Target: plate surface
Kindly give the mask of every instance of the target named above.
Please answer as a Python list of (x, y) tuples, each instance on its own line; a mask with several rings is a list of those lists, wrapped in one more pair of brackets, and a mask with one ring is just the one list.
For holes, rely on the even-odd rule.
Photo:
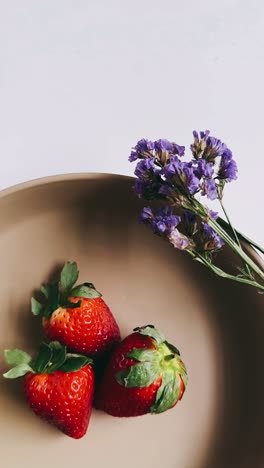
[[(263, 442), (264, 400), (263, 364), (264, 360), (264, 321), (263, 298), (256, 291), (214, 277), (210, 272), (151, 233), (136, 221), (142, 205), (133, 193), (131, 177), (90, 174), (79, 174), (48, 178), (31, 182), (2, 192), (0, 196), (0, 242), (1, 326), (0, 330), (1, 370), (5, 368), (2, 355), (3, 348), (20, 347), (33, 352), (42, 336), (40, 321), (31, 315), (29, 303), (32, 292), (67, 260), (76, 260), (80, 268), (81, 278), (95, 283), (118, 320), (123, 337), (136, 326), (154, 322), (179, 349), (188, 369), (189, 385), (182, 401), (172, 410), (160, 415), (123, 419), (113, 418), (94, 409), (87, 435), (79, 441), (72, 440), (34, 416), (23, 401), (22, 381), (6, 381), (0, 377), (0, 452), (4, 468), (17, 468), (24, 462), (29, 467), (43, 468), (61, 466), (68, 468), (75, 466), (130, 468), (256, 468), (264, 466), (264, 446)], [(223, 260), (230, 263), (229, 252), (224, 252)]]

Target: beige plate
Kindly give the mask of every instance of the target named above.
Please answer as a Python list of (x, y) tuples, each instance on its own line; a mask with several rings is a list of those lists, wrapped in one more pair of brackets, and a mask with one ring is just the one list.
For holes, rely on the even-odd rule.
[[(33, 290), (67, 260), (76, 260), (80, 267), (81, 279), (94, 282), (115, 314), (124, 337), (135, 326), (155, 323), (180, 350), (189, 372), (189, 385), (182, 401), (172, 410), (160, 415), (123, 419), (114, 418), (94, 410), (87, 435), (79, 441), (68, 438), (33, 415), (24, 402), (20, 381), (5, 381), (1, 377), (0, 409), (0, 455), (2, 468), (18, 468), (22, 465), (31, 468), (63, 467), (122, 468), (255, 468), (264, 466), (263, 426), (264, 422), (264, 390), (263, 373), (264, 351), (264, 323), (263, 298), (254, 290), (219, 279), (162, 240), (152, 235), (146, 227), (138, 224), (137, 219), (142, 205), (132, 192), (132, 178), (110, 175), (83, 174), (54, 177), (31, 182), (2, 192), (0, 196), (0, 247), (1, 323), (0, 334), (1, 356), (1, 371), (4, 367), (2, 355), (3, 348), (20, 347), (33, 352), (42, 335), (39, 319), (31, 316), (29, 302)], [(224, 261), (231, 261), (227, 251)]]

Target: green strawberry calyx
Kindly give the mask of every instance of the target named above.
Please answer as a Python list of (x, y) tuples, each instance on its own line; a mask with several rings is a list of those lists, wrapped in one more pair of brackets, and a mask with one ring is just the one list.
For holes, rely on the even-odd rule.
[[(60, 279), (59, 281), (41, 286), (39, 293), (40, 297), (37, 299), (34, 297), (31, 298), (31, 310), (34, 315), (39, 315), (44, 317), (48, 317), (56, 310), (60, 307), (67, 308), (79, 308), (82, 302), (80, 298), (85, 298), (92, 299), (101, 297), (101, 293), (96, 290), (94, 284), (86, 282), (79, 285), (75, 285), (79, 275), (78, 267), (76, 262), (67, 262), (64, 266), (60, 274)], [(69, 301), (69, 297), (75, 297), (79, 299), (77, 302), (73, 302)]]
[(157, 391), (155, 401), (150, 410), (151, 414), (155, 414), (163, 412), (175, 405), (182, 395), (182, 386), (186, 388), (188, 380), (186, 368), (180, 357), (180, 352), (175, 346), (167, 342), (163, 334), (152, 325), (148, 325), (143, 327), (137, 327), (132, 331), (148, 336), (152, 339), (153, 348), (135, 348), (125, 355), (128, 358), (133, 359), (134, 363), (129, 367), (116, 373), (115, 377), (118, 383), (127, 388), (146, 388), (153, 384), (157, 379), (161, 378), (161, 384)]
[(11, 379), (23, 376), (29, 372), (36, 373), (45, 373), (50, 374), (58, 370), (65, 372), (71, 372), (79, 370), (88, 364), (93, 364), (93, 361), (89, 357), (79, 354), (68, 353), (66, 346), (61, 345), (57, 340), (49, 343), (41, 343), (37, 357), (34, 359), (27, 353), (19, 349), (8, 349), (4, 351), (6, 363), (13, 367), (10, 370), (3, 374), (3, 377)]

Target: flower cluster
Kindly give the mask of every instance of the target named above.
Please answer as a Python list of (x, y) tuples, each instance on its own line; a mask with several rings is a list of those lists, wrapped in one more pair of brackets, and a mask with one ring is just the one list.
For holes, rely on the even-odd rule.
[(140, 220), (143, 223), (150, 225), (154, 233), (160, 236), (168, 239), (174, 246), (180, 250), (184, 250), (191, 246), (191, 240), (177, 229), (178, 224), (181, 222), (181, 217), (174, 214), (172, 207), (165, 206), (158, 210), (156, 214), (154, 212), (149, 206), (143, 209)]
[(138, 178), (135, 188), (136, 193), (140, 196), (147, 199), (160, 198), (170, 195), (172, 191), (178, 197), (189, 197), (198, 194), (205, 196), (212, 200), (222, 196), (223, 188), (226, 183), (236, 179), (237, 175), (237, 165), (233, 158), (232, 153), (222, 141), (212, 136), (211, 137), (209, 131), (199, 132), (193, 131), (194, 141), (190, 147), (192, 155), (190, 161), (185, 161), (183, 157), (185, 154), (185, 147), (169, 141), (165, 139), (161, 139), (153, 142), (142, 138), (133, 149), (129, 158), (131, 162), (139, 160), (135, 170), (135, 174)]
[[(140, 222), (149, 225), (154, 233), (170, 242), (174, 247), (191, 255), (193, 259), (198, 261), (210, 269), (219, 276), (250, 285), (264, 293), (264, 271), (247, 255), (240, 242), (240, 238), (264, 254), (264, 249), (237, 231), (232, 225), (223, 203), (224, 188), (227, 183), (231, 182), (237, 178), (237, 165), (229, 148), (219, 139), (210, 135), (210, 131), (206, 130), (201, 132), (193, 131), (194, 140), (190, 146), (190, 157), (186, 158), (185, 147), (164, 139), (153, 141), (141, 139), (132, 150), (129, 158), (131, 162), (137, 161), (135, 172), (137, 178), (135, 184), (135, 191), (139, 197), (148, 200), (156, 200), (164, 206), (157, 210), (146, 206), (141, 213)], [(236, 275), (226, 272), (214, 264), (214, 253), (220, 250), (225, 243), (240, 259), (240, 264)], [(201, 202), (203, 196), (211, 200), (218, 199), (226, 220), (219, 217), (217, 213), (210, 210)]]
[[(201, 252), (214, 252), (220, 249), (224, 243), (221, 239), (207, 223), (201, 221), (192, 213), (188, 211), (185, 211), (182, 216), (176, 215), (172, 207), (164, 206), (155, 213), (153, 209), (149, 207), (145, 207), (142, 212), (140, 218), (140, 223), (149, 224), (153, 232), (161, 237), (166, 238), (176, 249), (183, 250)], [(211, 212), (209, 214), (213, 219), (217, 219), (217, 213)]]
[(155, 213), (150, 207), (144, 208), (141, 217), (141, 222), (150, 225), (154, 233), (167, 239), (178, 249), (193, 252), (215, 252), (223, 246), (223, 241), (207, 222), (207, 218), (215, 219), (216, 214), (205, 209), (199, 212), (198, 207), (197, 195), (205, 196), (212, 200), (222, 197), (225, 183), (230, 182), (236, 178), (237, 172), (237, 166), (228, 147), (220, 140), (210, 135), (209, 130), (199, 132), (193, 131), (194, 140), (190, 147), (191, 155), (188, 161), (185, 157), (185, 147), (164, 139), (153, 141), (141, 138), (132, 150), (129, 158), (131, 162), (138, 161), (134, 172), (137, 178), (134, 189), (138, 196), (147, 200), (160, 199), (169, 201), (171, 205), (180, 207), (184, 210), (181, 216), (176, 215), (172, 206), (165, 206)]

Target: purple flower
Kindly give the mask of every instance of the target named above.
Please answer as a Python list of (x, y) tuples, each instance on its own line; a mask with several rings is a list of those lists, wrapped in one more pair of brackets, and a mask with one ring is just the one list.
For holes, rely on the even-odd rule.
[(184, 211), (184, 212), (182, 217), (181, 228), (186, 235), (191, 239), (197, 230), (197, 220), (198, 222), (196, 215), (188, 211)]
[(162, 174), (163, 174), (168, 178), (176, 174), (178, 175), (182, 170), (182, 169), (186, 163), (181, 162), (177, 155), (174, 156), (170, 158), (170, 159), (164, 168), (163, 167)]
[(164, 206), (155, 214), (150, 207), (145, 207), (142, 211), (140, 218), (140, 222), (146, 224), (150, 225), (154, 233), (168, 240), (172, 243), (174, 247), (180, 250), (183, 250), (187, 248), (192, 244), (189, 238), (185, 235), (178, 231), (177, 226), (181, 221), (181, 217), (174, 214), (173, 208), (168, 206)]
[(175, 229), (178, 224), (180, 223), (181, 219), (180, 217), (174, 214), (173, 208), (168, 206), (163, 206), (165, 207), (160, 208), (156, 214), (153, 211), (150, 207), (145, 207), (142, 212), (140, 217), (140, 221), (145, 224), (150, 224), (152, 229), (155, 234), (167, 236), (171, 231)]
[(211, 162), (206, 162), (206, 160), (204, 159), (200, 159), (197, 161), (197, 165), (195, 171), (196, 176), (200, 179), (203, 177), (210, 178), (212, 177), (214, 170), (214, 164)]
[(143, 179), (145, 180), (153, 178), (155, 175), (159, 174), (160, 170), (155, 164), (155, 159), (153, 158), (147, 158), (149, 159), (144, 159), (139, 161), (136, 166), (134, 173), (139, 179)]
[(166, 139), (160, 139), (154, 142), (155, 154), (156, 159), (159, 161), (162, 166), (164, 166), (170, 158), (177, 154), (177, 155), (181, 156), (184, 154), (185, 148), (185, 147), (177, 145), (176, 143), (171, 142)]
[(140, 218), (140, 222), (145, 223), (150, 221), (154, 216), (153, 210), (149, 207), (144, 207), (141, 213)]
[(217, 187), (214, 179), (205, 179), (202, 184), (202, 189), (201, 194), (203, 195), (207, 195), (208, 198), (212, 200), (216, 199), (218, 198)]
[(217, 220), (218, 216), (218, 212), (212, 211), (214, 210), (209, 210), (209, 214), (210, 216), (213, 220)]
[(185, 147), (183, 146), (177, 145), (176, 143), (168, 141), (167, 139), (160, 139), (156, 141), (155, 140), (154, 145), (155, 149), (157, 153), (159, 153), (165, 151), (174, 155), (176, 154), (180, 156), (183, 156), (185, 151)]
[(237, 179), (237, 165), (235, 161), (232, 156), (232, 152), (228, 149), (227, 149), (221, 158), (218, 174), (218, 178), (230, 182)]
[(183, 170), (183, 174), (181, 178), (183, 181), (185, 178), (185, 184), (190, 194), (192, 195), (199, 190), (199, 179), (195, 176), (193, 168), (189, 167), (186, 165)]
[(160, 182), (159, 181), (154, 179), (152, 180), (137, 179), (134, 186), (135, 193), (140, 197), (138, 198), (144, 198), (148, 200), (152, 200), (158, 198), (162, 198), (159, 195), (160, 186)]
[(208, 162), (214, 163), (216, 157), (221, 156), (225, 152), (227, 148), (225, 144), (220, 140), (214, 137), (210, 136), (210, 131), (206, 130), (205, 132), (201, 131), (199, 135), (197, 131), (193, 131), (194, 142), (191, 146), (191, 150), (195, 159), (203, 158)]
[(185, 146), (181, 146), (176, 144), (177, 143), (173, 143), (173, 148), (172, 153), (177, 155), (181, 157), (184, 156), (185, 150)]
[(151, 156), (154, 149), (154, 143), (151, 141), (146, 139), (142, 139), (137, 142), (136, 146), (132, 149), (129, 159), (130, 163), (138, 159), (149, 158), (147, 157)]
[(206, 251), (212, 251), (219, 250), (224, 244), (224, 242), (219, 236), (213, 229), (212, 227), (205, 223), (203, 223), (202, 228), (201, 239), (203, 243), (203, 249)]
[(156, 159), (158, 160), (162, 167), (163, 166), (164, 166), (170, 157), (171, 157), (173, 148), (173, 143), (172, 143), (165, 139), (161, 139), (154, 142), (155, 154)]
[(169, 141), (166, 139), (160, 139), (156, 141), (155, 140), (154, 145), (155, 151), (160, 152), (164, 151), (171, 152), (172, 152), (173, 148), (173, 144)]
[(155, 164), (155, 158), (149, 158), (138, 161), (134, 174), (139, 178), (136, 180), (134, 188), (136, 193), (141, 197), (149, 199), (159, 198), (159, 190), (162, 182), (159, 176), (160, 169)]
[(195, 169), (191, 163), (182, 162), (176, 155), (169, 160), (168, 164), (164, 166), (163, 170), (161, 172), (169, 182), (173, 183), (176, 187), (178, 185), (180, 189), (184, 189), (186, 191), (191, 195), (198, 191), (200, 180), (196, 177), (195, 173)]
[(166, 206), (161, 208), (153, 218), (151, 223), (153, 231), (158, 234), (163, 234), (166, 232), (170, 232), (179, 224), (181, 219), (180, 217), (175, 215), (173, 211), (173, 207)]
[(177, 230), (179, 229), (173, 229), (170, 233), (169, 232), (168, 239), (172, 245), (176, 248), (180, 250), (184, 250), (190, 246), (190, 240), (184, 235)]
[(163, 186), (162, 184), (159, 190), (159, 194), (164, 196), (167, 197), (173, 196), (174, 192), (175, 193), (172, 187), (171, 187), (165, 183)]

